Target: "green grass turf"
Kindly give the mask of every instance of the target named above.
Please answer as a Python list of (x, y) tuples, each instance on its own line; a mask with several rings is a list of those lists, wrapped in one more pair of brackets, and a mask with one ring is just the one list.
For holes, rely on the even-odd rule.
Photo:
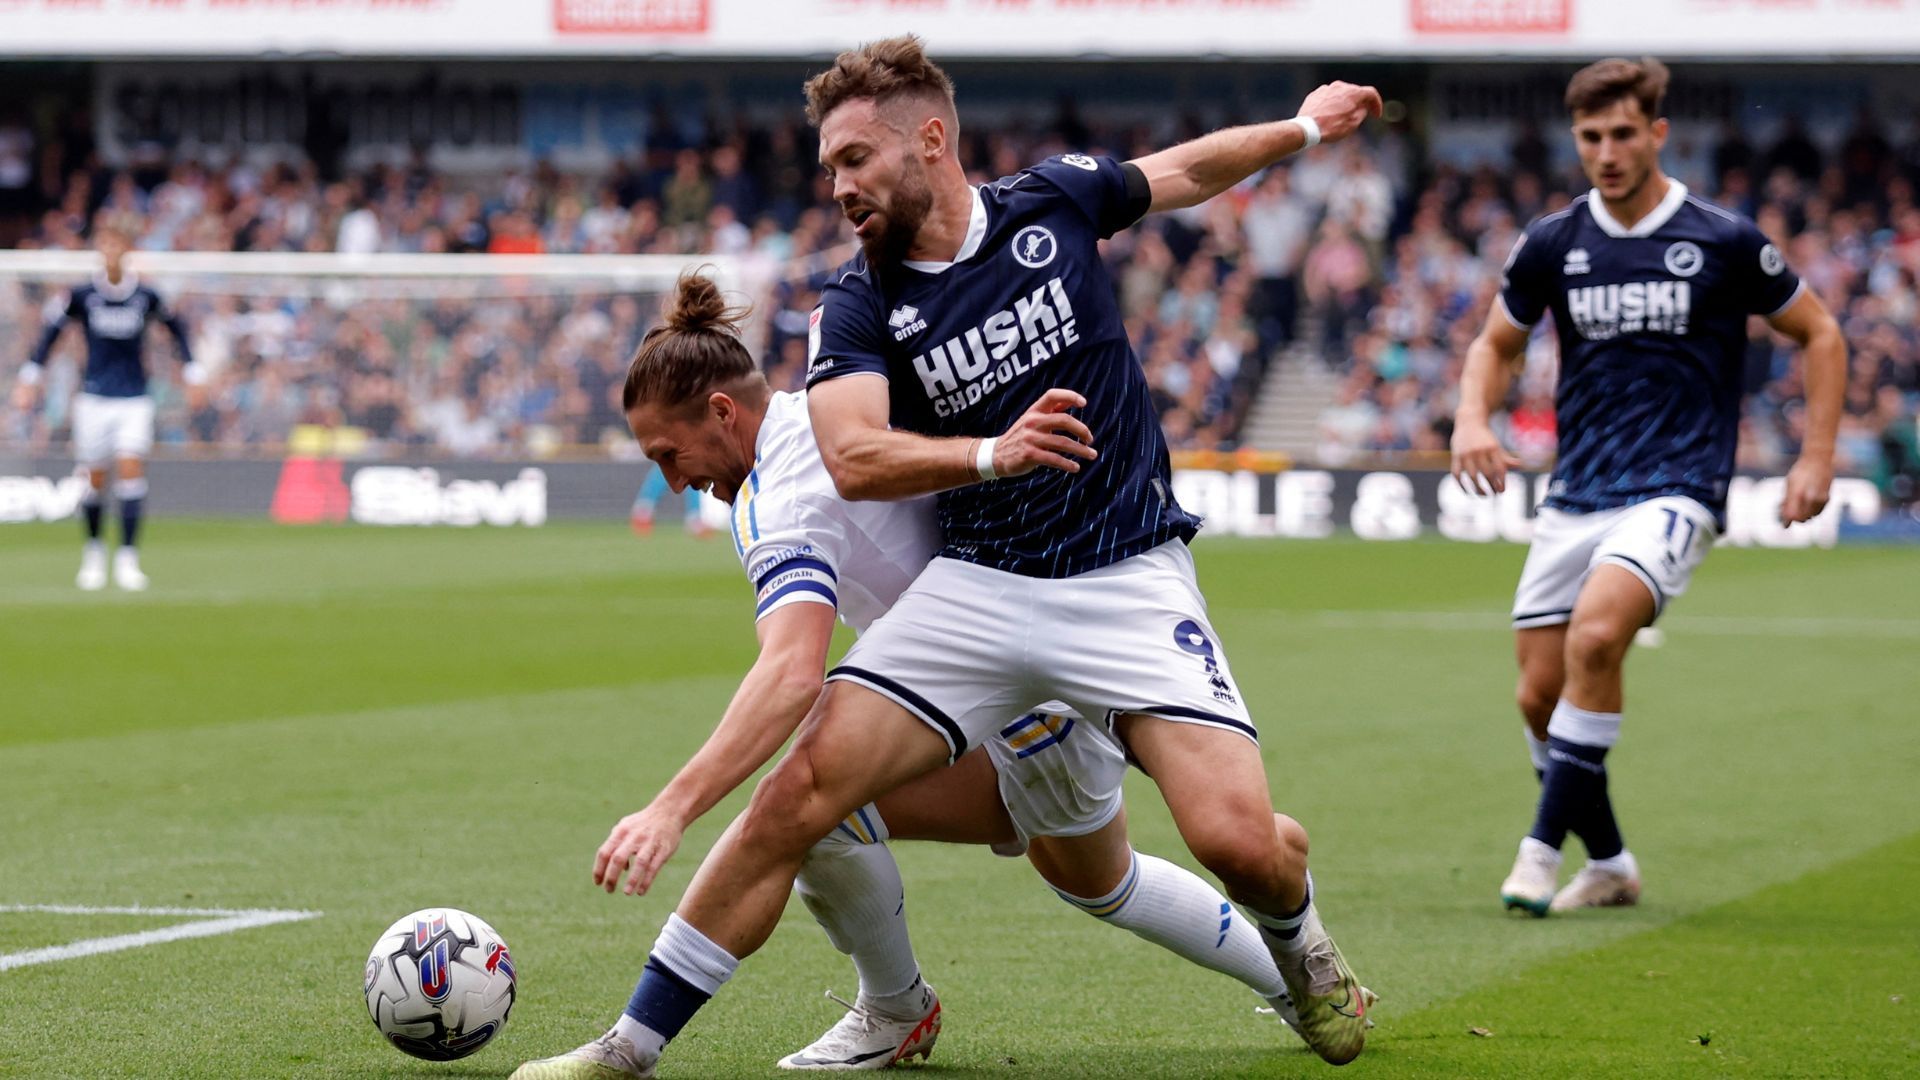
[[(512, 530), (284, 529), (159, 518), (146, 545), (152, 593), (81, 595), (70, 586), (78, 551), (70, 524), (0, 528), (0, 903), (318, 909), (323, 918), (0, 973), (0, 1077), (494, 1076), (598, 1033), (622, 1005), (654, 933), (738, 797), (696, 827), (650, 898), (607, 898), (587, 881), (593, 851), (617, 817), (641, 805), (701, 740), (753, 653), (749, 592), (726, 543), (633, 539), (616, 525)], [(1534, 785), (1510, 703), (1510, 639), (1501, 617), (1522, 552), (1513, 546), (1207, 541), (1197, 549), (1215, 620), (1261, 728), (1276, 802), (1309, 826), (1325, 916), (1363, 977), (1385, 996), (1369, 1052), (1344, 1075), (1895, 1075), (1920, 1061), (1913, 896), (1920, 892), (1920, 741), (1912, 733), (1920, 627), (1920, 551), (1717, 552), (1666, 621), (1667, 643), (1630, 661), (1628, 735), (1610, 760), (1623, 824), (1648, 876), (1644, 906), (1539, 922), (1505, 917), (1493, 896), (1531, 812)], [(1306, 1076), (1326, 1068), (1253, 1013), (1250, 993), (1067, 909), (1021, 864), (974, 850), (898, 845), (917, 943), (949, 1012), (934, 1071), (1019, 1076)], [(366, 947), (399, 914), (436, 903), (474, 910), (508, 937), (521, 970), (521, 996), (510, 1028), (478, 1056), (444, 1067), (411, 1061), (379, 1043), (357, 993)], [(668, 1076), (758, 1076), (837, 1017), (822, 989), (852, 990), (850, 969), (795, 904), (785, 927), (674, 1045)], [(0, 912), (0, 953), (152, 925), (109, 917), (86, 929)], [(1186, 862), (1149, 782), (1130, 785), (1136, 845)]]

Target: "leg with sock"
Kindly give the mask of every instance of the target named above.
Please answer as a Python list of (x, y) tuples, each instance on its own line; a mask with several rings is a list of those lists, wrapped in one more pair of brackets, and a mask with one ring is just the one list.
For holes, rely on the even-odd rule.
[(137, 591), (146, 589), (148, 581), (139, 564), (137, 544), (148, 487), (147, 479), (138, 471), (140, 462), (121, 461), (121, 473), (115, 484), (115, 495), (120, 507), (121, 523), (121, 545), (115, 555), (114, 568), (115, 583), (124, 590)]
[(1551, 768), (1548, 786), (1559, 785), (1561, 808), (1570, 829), (1580, 835), (1588, 849), (1589, 863), (1554, 898), (1551, 909), (1559, 912), (1584, 907), (1629, 905), (1637, 901), (1640, 888), (1639, 877), (1632, 855), (1626, 851), (1609, 797), (1605, 758), (1619, 736), (1622, 713), (1585, 711), (1563, 700), (1556, 710), (1550, 731)]
[(1560, 849), (1569, 831), (1580, 834), (1592, 860), (1564, 890), (1549, 891), (1545, 896), (1502, 888), (1507, 903), (1543, 916), (1549, 910), (1635, 903), (1640, 886), (1637, 870), (1622, 841), (1609, 797), (1605, 760), (1620, 731), (1623, 700), (1623, 664), (1636, 631), (1656, 615), (1654, 597), (1636, 574), (1604, 561), (1587, 577), (1566, 632), (1564, 658), (1566, 681), (1548, 726), (1548, 763), (1535, 820), (1514, 871), (1518, 879), (1529, 862), (1537, 870), (1551, 861), (1556, 881)]
[(1231, 976), (1270, 1001), (1285, 995), (1285, 985), (1269, 951), (1251, 922), (1236, 916), (1228, 900), (1198, 875), (1163, 859), (1133, 851), (1130, 869), (1117, 887), (1103, 896), (1081, 897), (1056, 889), (1061, 899), (1101, 921), (1126, 930), (1203, 967)]
[[(950, 746), (938, 733), (884, 695), (838, 680), (824, 690), (786, 756), (760, 781), (747, 808), (706, 856), (649, 958), (624, 1016), (609, 1033), (569, 1054), (527, 1063), (514, 1073), (514, 1080), (615, 1080), (620, 1077), (650, 1076), (663, 1049), (731, 975), (741, 959), (758, 950), (775, 928), (812, 847), (879, 794), (893, 790), (948, 761)], [(890, 1055), (912, 1057), (937, 1029), (938, 1003)]]
[(1367, 1006), (1364, 990), (1313, 910), (1307, 867), (1307, 837), (1296, 821), (1273, 812), (1266, 774), (1256, 742), (1222, 726), (1183, 723), (1137, 714), (1119, 717), (1115, 730), (1160, 789), (1184, 841), (1197, 860), (1222, 881), (1226, 895), (1236, 901), (1263, 930), (1262, 937), (1283, 978), (1298, 1014), (1297, 1032), (1322, 1059), (1337, 1065), (1351, 1061), (1365, 1049)]
[(79, 507), (85, 538), (82, 565), (76, 577), (76, 584), (83, 590), (93, 591), (104, 587), (107, 580), (107, 559), (102, 537), (104, 513), (104, 500), (105, 470), (89, 470), (88, 481), (82, 492)]
[(870, 803), (856, 811), (809, 851), (794, 885), (835, 948), (853, 958), (861, 989), (843, 1017), (810, 1045), (780, 1060), (779, 1066), (790, 1069), (876, 1068), (913, 1055), (928, 1056), (938, 1036), (941, 1021), (938, 997), (923, 980), (911, 943), (904, 911), (904, 892), (898, 868), (886, 843), (889, 833), (878, 808)]

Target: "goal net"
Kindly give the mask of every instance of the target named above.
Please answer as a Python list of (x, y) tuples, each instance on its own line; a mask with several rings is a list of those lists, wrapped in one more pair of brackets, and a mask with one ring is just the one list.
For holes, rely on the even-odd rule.
[[(185, 325), (203, 387), (184, 386), (174, 341), (158, 326), (146, 334), (146, 360), (157, 408), (156, 455), (543, 459), (632, 453), (618, 399), (626, 364), (683, 270), (703, 267), (735, 302), (754, 305), (746, 336), (750, 350), (777, 368), (783, 336), (764, 311), (784, 269), (741, 257), (660, 255), (610, 256), (134, 252), (127, 269), (158, 292)], [(42, 331), (50, 305), (101, 270), (92, 252), (0, 251), (0, 390), (9, 390)], [(68, 452), (72, 398), (79, 390), (86, 345), (78, 327), (63, 331), (46, 371), (40, 408), (24, 411), (0, 396), (0, 454), (18, 461), (59, 457)]]

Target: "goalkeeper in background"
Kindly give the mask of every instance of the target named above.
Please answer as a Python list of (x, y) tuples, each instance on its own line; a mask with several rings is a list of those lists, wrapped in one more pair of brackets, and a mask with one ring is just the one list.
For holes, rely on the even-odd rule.
[(164, 322), (178, 346), (184, 377), (195, 396), (204, 379), (192, 360), (185, 326), (152, 288), (144, 285), (123, 265), (131, 242), (123, 232), (106, 226), (95, 229), (95, 246), (105, 265), (95, 279), (48, 303), (45, 330), (20, 373), (15, 392), (15, 406), (28, 413), (37, 406), (45, 363), (63, 329), (70, 321), (83, 327), (88, 345), (82, 388), (72, 405), (72, 433), (77, 463), (88, 475), (80, 506), (87, 539), (76, 583), (82, 590), (100, 590), (107, 583), (108, 563), (102, 538), (105, 486), (110, 465), (115, 473), (114, 493), (121, 510), (121, 544), (112, 563), (113, 580), (122, 590), (141, 591), (149, 584), (138, 560), (137, 543), (148, 485), (144, 463), (153, 443), (155, 409), (149, 390), (142, 338), (149, 322)]

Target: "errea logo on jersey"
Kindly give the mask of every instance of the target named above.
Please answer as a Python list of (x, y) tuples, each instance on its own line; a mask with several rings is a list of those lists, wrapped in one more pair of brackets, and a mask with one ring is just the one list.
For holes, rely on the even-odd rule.
[(1591, 267), (1588, 252), (1583, 248), (1573, 248), (1567, 252), (1563, 269), (1563, 276), (1585, 275), (1591, 271)]
[(896, 341), (902, 341), (927, 327), (926, 320), (920, 318), (917, 308), (909, 305), (894, 310), (890, 315), (888, 321), (893, 330)]
[(982, 400), (985, 396), (1080, 340), (1073, 311), (1062, 279), (1057, 276), (1025, 297), (1016, 299), (1013, 308), (996, 313), (981, 324), (913, 358), (912, 363), (939, 418), (954, 416)]

